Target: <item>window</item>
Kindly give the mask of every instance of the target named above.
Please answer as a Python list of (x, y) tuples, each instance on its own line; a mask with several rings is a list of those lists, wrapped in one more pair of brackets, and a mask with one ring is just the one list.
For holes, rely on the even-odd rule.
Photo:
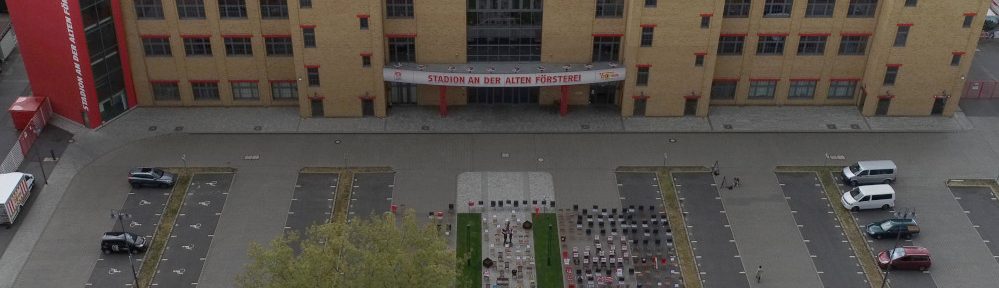
[(245, 0), (218, 0), (219, 6), (220, 18), (227, 19), (243, 19), (247, 18), (247, 13)]
[(300, 8), (312, 8), (312, 0), (301, 0), (299, 1), (300, 5)]
[(370, 67), (371, 65), (371, 56), (369, 55), (362, 55), (362, 67)]
[(204, 37), (198, 37), (196, 38), (192, 37), (190, 38), (184, 38), (185, 52), (187, 56), (212, 56), (212, 52), (211, 47), (210, 38)]
[(806, 9), (806, 17), (832, 17), (834, 12), (836, 0), (809, 0)]
[(800, 55), (824, 55), (827, 40), (827, 36), (800, 36), (797, 54)]
[(638, 69), (636, 81), (636, 85), (639, 86), (646, 86), (648, 85), (649, 75), (649, 67), (638, 67)]
[(961, 61), (963, 54), (958, 53), (954, 53), (951, 62), (951, 66), (960, 66)]
[(704, 65), (704, 61), (705, 55), (701, 54), (696, 54), (695, 57), (695, 66), (697, 67), (701, 67)]
[[(541, 60), (541, 45), (542, 41), (541, 32), (543, 9), (541, 0), (498, 1), (492, 0), (469, 0), (466, 17), (467, 27), (467, 62), (536, 62)], [(517, 5), (495, 5), (495, 3), (512, 3)]]
[(307, 69), (307, 73), (308, 85), (314, 87), (320, 86), (319, 68), (317, 67), (308, 67)]
[(195, 100), (218, 100), (220, 99), (219, 95), (218, 84), (217, 82), (191, 82), (193, 95)]
[(415, 38), (389, 38), (388, 45), (389, 62), (393, 63), (408, 62), (415, 62)]
[(264, 19), (288, 19), (289, 15), (288, 9), (287, 0), (260, 0), (261, 16)]
[(176, 4), (178, 13), (178, 17), (181, 19), (205, 19), (206, 17), (203, 0), (176, 0)]
[(858, 81), (856, 80), (831, 80), (828, 95), (828, 99), (853, 99), (855, 94), (856, 88)]
[(816, 80), (791, 80), (790, 87), (788, 97), (798, 99), (809, 99), (813, 98), (815, 93), (817, 82)]
[(641, 42), (642, 43), (640, 43), (642, 47), (648, 47), (652, 46), (654, 31), (654, 27), (642, 27)]
[(624, 5), (624, 0), (596, 0), (596, 18), (619, 18), (623, 17)]
[(144, 51), (146, 56), (172, 56), (169, 38), (165, 37), (152, 37), (146, 38), (142, 38)]
[(269, 56), (293, 56), (293, 49), (291, 39), (291, 37), (284, 36), (282, 37), (269, 37), (265, 38), (265, 44), (268, 57)]
[(615, 62), (619, 61), (620, 47), (620, 37), (594, 37), (593, 43), (592, 62)]
[(163, 19), (163, 10), (161, 0), (136, 0), (134, 5), (136, 10), (137, 18), (140, 19)]
[(227, 56), (253, 56), (251, 38), (247, 37), (224, 37), (224, 44)]
[(864, 35), (860, 35), (856, 36), (843, 36), (840, 44), (839, 53), (841, 55), (864, 55), (865, 53), (868, 40), (868, 36)]
[(759, 36), (759, 42), (757, 48), (757, 55), (783, 55), (784, 47), (786, 36)]
[(414, 17), (413, 0), (386, 0), (386, 14), (387, 18), (410, 18)]
[(975, 15), (965, 15), (963, 24), (962, 25), (963, 28), (970, 28), (974, 20)]
[(294, 81), (275, 81), (271, 82), (272, 96), (273, 99), (277, 100), (298, 99), (298, 94), (297, 83)]
[(751, 0), (726, 0), (724, 8), (724, 17), (735, 18), (743, 18), (748, 17), (750, 9), (751, 4)]
[(905, 2), (905, 6), (908, 7), (916, 7), (918, 2), (917, 0), (906, 0)]
[(711, 16), (706, 15), (702, 15), (701, 19), (701, 23), (700, 27), (703, 28), (709, 28), (710, 26), (710, 22)]
[(783, 18), (790, 17), (792, 10), (792, 0), (766, 0), (764, 4), (764, 17)]
[(159, 101), (176, 101), (180, 100), (180, 94), (178, 84), (177, 82), (152, 82), (152, 88), (154, 100)]
[(727, 100), (731, 100), (735, 98), (738, 81), (736, 80), (714, 80), (712, 84), (711, 99)]
[(260, 98), (258, 86), (258, 83), (254, 81), (232, 81), (231, 84), (232, 94), (234, 100), (259, 100)]
[(650, 8), (658, 6), (657, 5), (657, 0), (645, 0), (645, 7), (650, 7)]
[(850, 0), (848, 11), (848, 17), (874, 17), (878, 2), (877, 0)]
[(885, 75), (883, 84), (886, 85), (894, 85), (896, 82), (900, 67), (896, 66), (890, 66), (888, 67), (887, 67)]
[(359, 18), (359, 25), (361, 30), (368, 30), (369, 28), (369, 21), (367, 17), (361, 17), (363, 18)]
[(309, 48), (314, 48), (316, 47), (315, 28), (303, 28), (302, 33), (303, 33), (303, 37), (304, 47)]
[(894, 42), (894, 47), (905, 47), (906, 45), (910, 29), (910, 26), (898, 26), (898, 28)]
[(721, 36), (719, 40), (718, 53), (720, 55), (741, 55), (743, 51), (744, 42), (745, 36)]
[(770, 99), (774, 98), (776, 87), (778, 80), (754, 80), (750, 82), (750, 88), (748, 97), (751, 99)]

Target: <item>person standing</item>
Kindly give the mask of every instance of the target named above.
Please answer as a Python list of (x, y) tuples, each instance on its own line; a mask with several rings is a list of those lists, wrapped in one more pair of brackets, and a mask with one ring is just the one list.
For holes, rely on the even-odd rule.
[(761, 282), (762, 274), (763, 274), (763, 270), (762, 265), (759, 265), (757, 270), (756, 273), (756, 282), (759, 283)]

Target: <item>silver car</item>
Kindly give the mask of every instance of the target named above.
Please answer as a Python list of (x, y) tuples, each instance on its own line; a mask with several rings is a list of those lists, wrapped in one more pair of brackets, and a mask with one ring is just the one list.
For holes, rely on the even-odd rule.
[(869, 184), (888, 184), (892, 183), (896, 180), (897, 168), (894, 162), (890, 160), (879, 160), (877, 161), (860, 161), (852, 165), (843, 168), (842, 173), (842, 178), (844, 182), (854, 186)]

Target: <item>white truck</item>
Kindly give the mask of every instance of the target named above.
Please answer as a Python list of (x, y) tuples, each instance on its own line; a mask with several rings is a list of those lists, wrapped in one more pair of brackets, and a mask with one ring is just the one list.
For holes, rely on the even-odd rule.
[(0, 211), (0, 224), (9, 226), (12, 225), (28, 198), (30, 197), (34, 182), (34, 176), (30, 174), (15, 172), (10, 173), (0, 174), (0, 203), (3, 207)]

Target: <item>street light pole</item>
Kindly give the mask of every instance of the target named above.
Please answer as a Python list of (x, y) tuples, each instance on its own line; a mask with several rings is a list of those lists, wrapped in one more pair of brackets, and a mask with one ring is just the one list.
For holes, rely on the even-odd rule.
[[(122, 232), (128, 233), (122, 221), (125, 218), (130, 218), (131, 215), (125, 213), (120, 210), (116, 211), (112, 209), (112, 217), (117, 219)], [(128, 256), (133, 276), (133, 285), (138, 285), (138, 279), (132, 255), (132, 247), (127, 247), (128, 251)], [(126, 240), (129, 238), (125, 235)]]
[[(470, 224), (466, 224), (466, 245), (467, 249), (466, 254), (468, 258), (467, 261), (467, 265), (470, 266), (471, 264), (471, 248), (473, 244), (471, 243), (470, 242)], [(477, 244), (481, 245), (481, 242)]]
[(39, 164), (39, 167), (41, 171), (44, 184), (48, 184), (45, 170), (42, 159), (40, 157), (37, 150), (35, 150), (35, 153), (34, 153)]
[(550, 223), (548, 226), (548, 232), (547, 259), (547, 265), (551, 267), (551, 246), (552, 230), (552, 226)]

